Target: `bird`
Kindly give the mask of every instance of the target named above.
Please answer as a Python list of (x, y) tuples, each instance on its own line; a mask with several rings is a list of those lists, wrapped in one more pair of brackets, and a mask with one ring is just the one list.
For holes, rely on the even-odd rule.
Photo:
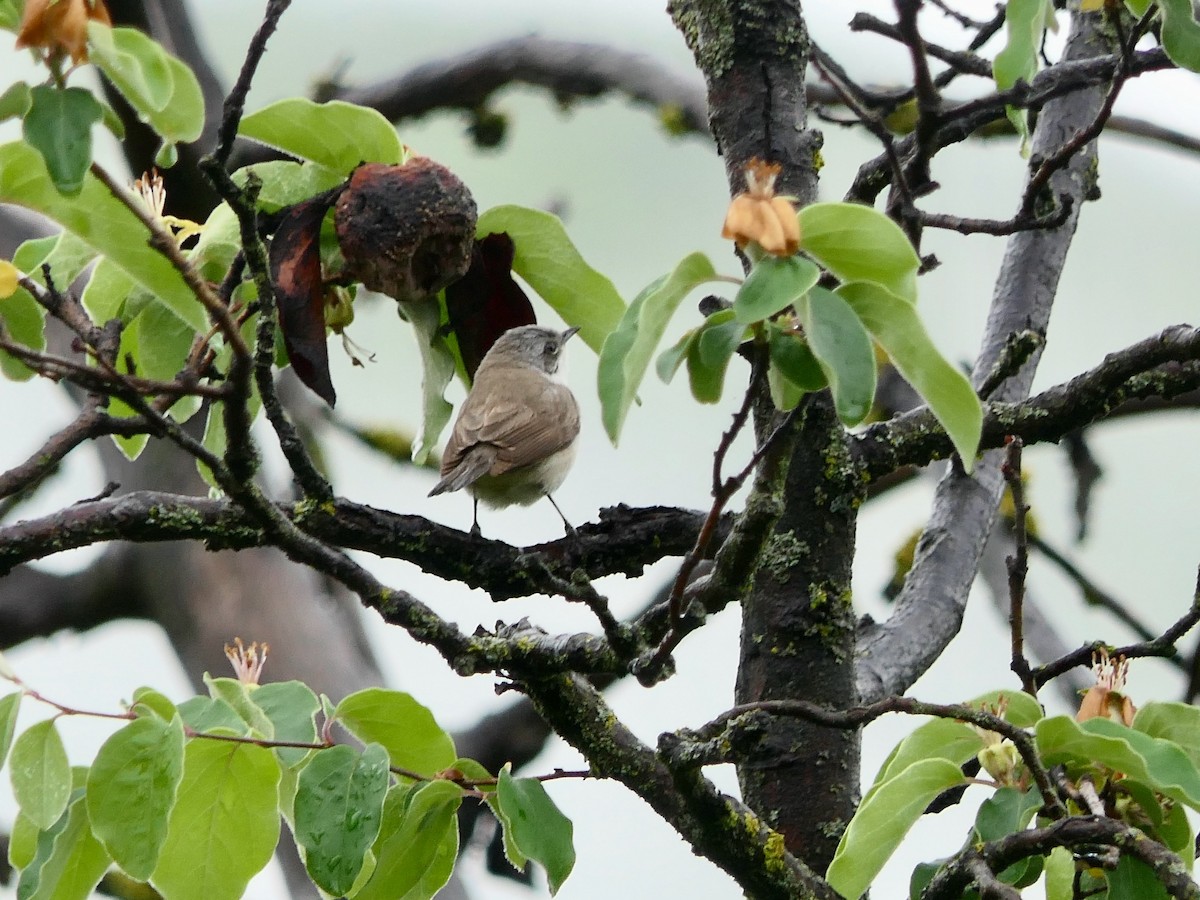
[(474, 497), (474, 518), (471, 534), (479, 537), (478, 501), (499, 509), (514, 504), (529, 505), (546, 496), (559, 514), (569, 535), (575, 532), (551, 495), (562, 483), (573, 463), (580, 426), (579, 407), (559, 368), (564, 345), (580, 329), (574, 326), (561, 331), (539, 325), (525, 325), (505, 331), (491, 347), (478, 367), (470, 391), (460, 409), (442, 459), (439, 480), (428, 496), (469, 488)]

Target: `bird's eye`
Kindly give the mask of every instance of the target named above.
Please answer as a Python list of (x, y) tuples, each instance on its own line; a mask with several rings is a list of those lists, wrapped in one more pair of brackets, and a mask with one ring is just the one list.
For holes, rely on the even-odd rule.
[(551, 353), (557, 353), (559, 348), (557, 342), (549, 342), (546, 346), (546, 352)]

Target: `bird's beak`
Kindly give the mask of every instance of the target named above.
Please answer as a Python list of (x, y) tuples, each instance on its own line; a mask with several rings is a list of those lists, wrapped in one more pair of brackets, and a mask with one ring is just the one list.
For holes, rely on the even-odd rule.
[(562, 334), (561, 339), (564, 344), (568, 339), (574, 335), (580, 330), (580, 326), (574, 326), (565, 330)]

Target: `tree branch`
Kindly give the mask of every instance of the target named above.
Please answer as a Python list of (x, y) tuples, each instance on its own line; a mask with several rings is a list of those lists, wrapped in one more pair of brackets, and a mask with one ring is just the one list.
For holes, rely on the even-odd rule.
[[(903, 692), (934, 662), (959, 630), (967, 598), (994, 515), (1003, 484), (996, 452), (979, 459), (971, 477), (955, 466), (938, 485), (931, 517), (917, 549), (916, 557), (889, 621), (868, 628), (860, 637), (857, 671), (858, 690), (865, 700)], [(1080, 208), (1091, 187), (1094, 146), (1088, 145), (1050, 179), (1054, 194), (1071, 196), (1074, 205), (1066, 223), (1056, 229), (1022, 232), (1010, 237), (998, 279), (981, 352), (974, 367), (974, 382), (979, 385), (992, 370), (1010, 334), (1026, 329), (1044, 332)], [(1040, 114), (1033, 142), (1034, 154), (1047, 158), (1078, 130), (1093, 122), (1106, 94), (1104, 82), (1112, 76), (1114, 62), (1108, 64), (1107, 77), (1088, 89), (1077, 90), (1047, 104)], [(1074, 15), (1064, 63), (1054, 68), (1089, 65), (1107, 49), (1099, 32), (1097, 15)], [(1035, 353), (1030, 362), (996, 391), (998, 400), (1018, 400), (1028, 393), (1039, 354)]]
[[(1072, 431), (1105, 419), (1124, 405), (1152, 398), (1169, 399), (1200, 388), (1200, 329), (1180, 324), (1105, 357), (1098, 366), (1020, 403), (995, 402), (985, 406), (981, 451), (1001, 447), (1007, 435), (1017, 435), (1026, 443), (1057, 442)], [(866, 429), (854, 439), (854, 450), (869, 480), (884, 476), (906, 465), (924, 465), (936, 459), (947, 459), (954, 451), (941, 426), (924, 405)]]

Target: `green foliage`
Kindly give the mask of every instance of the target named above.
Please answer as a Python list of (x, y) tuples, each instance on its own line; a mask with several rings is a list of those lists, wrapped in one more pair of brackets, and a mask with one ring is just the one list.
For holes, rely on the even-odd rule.
[(916, 276), (920, 265), (920, 260), (905, 234), (895, 222), (871, 207), (850, 203), (816, 203), (803, 208), (799, 213), (802, 238), (801, 248), (841, 282), (862, 281), (876, 283), (914, 304), (917, 298)]
[[(999, 90), (1009, 90), (1019, 79), (1029, 83), (1038, 70), (1041, 44), (1047, 26), (1053, 22), (1053, 8), (1049, 0), (1009, 0), (1005, 8), (1007, 44), (997, 55), (993, 64), (993, 76)], [(1021, 155), (1028, 155), (1029, 126), (1027, 109), (1008, 106), (1005, 113), (1021, 138)]]
[(431, 776), (450, 767), (457, 757), (451, 737), (437, 724), (429, 710), (407, 693), (379, 688), (370, 688), (350, 695), (341, 701), (334, 710), (334, 719), (363, 743), (378, 742), (386, 749), (392, 766), (426, 776)]
[(371, 877), (356, 895), (359, 900), (392, 900), (410, 897), (431, 897), (448, 879), (450, 872), (445, 861), (449, 845), (451, 868), (457, 847), (456, 813), (462, 801), (462, 791), (447, 781), (433, 781), (406, 790), (398, 786), (392, 788), (386, 802), (379, 836), (373, 848), (376, 864)]
[(251, 877), (263, 868), (270, 859), (279, 837), (278, 784), (280, 776), (279, 763), (271, 750), (250, 744), (211, 740), (193, 740), (187, 743), (184, 760), (184, 777), (170, 815), (166, 838), (150, 882), (170, 900), (241, 898)]
[(512, 268), (568, 325), (579, 326), (579, 338), (598, 352), (606, 338), (617, 326), (625, 310), (625, 304), (610, 280), (587, 264), (567, 235), (560, 218), (547, 212), (514, 205), (502, 205), (487, 210), (479, 216), (476, 232), (479, 237), (498, 232), (507, 233), (514, 243), (515, 253)]
[(879, 284), (870, 282), (854, 282), (841, 286), (837, 292), (851, 307), (873, 337), (886, 352), (898, 371), (928, 404), (930, 410), (944, 427), (968, 472), (972, 468), (982, 429), (982, 407), (970, 383), (964, 375), (941, 356), (929, 338), (913, 306), (905, 302)]
[[(693, 397), (708, 404), (720, 399), (728, 362), (741, 343), (749, 339), (768, 345), (768, 387), (778, 409), (792, 409), (806, 393), (830, 387), (838, 417), (849, 427), (863, 422), (872, 407), (876, 385), (875, 339), (946, 429), (968, 470), (972, 467), (981, 431), (982, 407), (967, 379), (937, 352), (915, 312), (916, 278), (921, 261), (900, 227), (872, 207), (845, 203), (819, 203), (799, 212), (802, 256), (783, 258), (760, 253), (732, 302), (732, 312), (718, 311), (686, 333), (657, 359), (658, 374), (668, 382), (686, 360)], [(694, 253), (638, 294), (602, 348), (598, 379), (603, 421), (611, 439), (615, 442), (652, 356), (682, 298), (700, 284), (719, 279), (708, 259)], [(833, 292), (817, 284), (823, 274), (844, 283)]]
[(242, 118), (239, 130), (241, 136), (315, 163), (341, 175), (347, 175), (363, 162), (398, 164), (404, 160), (404, 149), (392, 124), (378, 111), (337, 100), (319, 104), (304, 98), (288, 98), (271, 104)]
[(505, 850), (514, 866), (523, 869), (525, 860), (531, 859), (543, 865), (547, 872), (551, 894), (556, 894), (572, 870), (575, 860), (572, 823), (553, 804), (541, 783), (535, 779), (526, 778), (514, 779), (507, 766), (500, 771), (494, 808), (505, 829)]
[(1040, 721), (1034, 731), (1040, 752), (1048, 765), (1066, 764), (1074, 767), (1107, 769), (1124, 773), (1126, 777), (1147, 785), (1157, 792), (1196, 809), (1200, 809), (1200, 769), (1180, 746), (1172, 741), (1153, 737), (1135, 729), (1104, 718), (1095, 718), (1080, 724), (1068, 716), (1057, 716)]
[(613, 443), (617, 441), (626, 416), (637, 394), (637, 390), (670, 319), (684, 298), (699, 285), (715, 280), (717, 273), (708, 258), (700, 253), (693, 253), (686, 257), (669, 273), (652, 282), (633, 300), (601, 349), (597, 380), (605, 429)]
[(830, 388), (839, 418), (848, 426), (857, 425), (867, 417), (874, 399), (876, 384), (876, 366), (874, 348), (862, 321), (851, 306), (838, 294), (819, 287), (813, 287), (799, 305), (800, 320), (803, 324), (809, 348), (820, 367)]
[(809, 260), (799, 256), (786, 258), (764, 256), (754, 266), (735, 296), (733, 307), (739, 321), (747, 324), (769, 318), (804, 297), (817, 283), (821, 274), (820, 268)]
[(173, 144), (196, 141), (202, 133), (204, 121), (203, 95), (198, 80), (187, 65), (167, 52), (156, 42), (135, 28), (112, 28), (93, 21), (88, 27), (90, 59), (109, 79), (142, 120), (163, 139), (164, 145), (156, 160), (158, 166), (169, 167), (173, 162)]
[(207, 331), (207, 323), (203, 309), (177, 270), (160, 254), (148, 245), (145, 226), (91, 174), (85, 175), (80, 193), (70, 198), (64, 197), (54, 184), (39, 153), (27, 143), (17, 140), (0, 146), (0, 200), (29, 208), (54, 220), (123, 270), (136, 284), (144, 288), (195, 331)]
[(844, 897), (856, 898), (866, 891), (871, 882), (931, 801), (944, 790), (965, 783), (965, 777), (958, 766), (944, 759), (931, 758), (917, 761), (888, 781), (878, 785), (863, 803), (847, 828), (826, 874), (827, 881)]
[[(249, 880), (267, 864), (278, 840), (280, 817), (289, 822), (313, 882), (329, 896), (426, 900), (443, 887), (453, 871), (458, 851), (457, 810), (470, 791), (485, 798), (501, 818), (512, 854), (544, 864), (555, 892), (573, 866), (572, 827), (535, 778), (513, 778), (505, 768), (498, 783), (478, 761), (456, 758), (452, 740), (420, 703), (405, 693), (375, 687), (347, 696), (335, 708), (297, 680), (257, 686), (229, 678), (205, 678), (209, 693), (177, 704), (150, 687), (135, 691), (129, 719), (105, 741), (89, 768), (70, 770), (54, 718), (38, 722), (16, 737), (9, 768), (20, 810), (12, 831), (9, 860), (20, 873), (18, 897), (85, 898), (112, 865), (136, 881), (149, 881), (166, 899), (241, 897)], [(0, 697), (0, 764), (12, 738), (22, 690)], [(334, 744), (329, 734), (335, 721), (363, 743)], [(0, 657), (0, 676), (16, 681)]]
[(51, 827), (38, 835), (35, 854), (21, 873), (17, 888), (17, 896), (23, 900), (81, 900), (92, 895), (92, 891), (109, 866), (110, 858), (91, 831), (83, 790), (74, 790), (68, 810)]
[(12, 747), (9, 765), (14, 795), (24, 814), (41, 830), (48, 829), (59, 819), (66, 807), (71, 794), (71, 782), (68, 758), (54, 719), (48, 719), (37, 723), (17, 737)]
[[(1087, 779), (1105, 797), (1112, 813), (1179, 855), (1190, 871), (1195, 839), (1184, 807), (1197, 808), (1200, 773), (1192, 756), (1196, 714), (1183, 704), (1148, 703), (1131, 726), (1099, 717), (1080, 723), (1067, 716), (1044, 717), (1037, 701), (1023, 693), (1003, 692), (980, 697), (966, 706), (996, 710), (1011, 724), (1030, 733), (1042, 767), (1059, 767), (1068, 783)], [(968, 841), (978, 847), (1026, 830), (1042, 810), (1043, 800), (1014, 747), (969, 725), (938, 717), (917, 728), (892, 751), (845, 833), (827, 877), (842, 896), (854, 899), (864, 892), (901, 839), (942, 788), (968, 783), (959, 766), (978, 752), (986, 768), (978, 778), (990, 775), (997, 780), (991, 793), (980, 806)], [(998, 874), (1000, 880), (1021, 889), (1043, 879), (1047, 900), (1074, 898), (1075, 861), (1070, 853), (1060, 848), (1024, 858)], [(1115, 870), (1088, 878), (1111, 898), (1167, 896), (1152, 870), (1124, 856)], [(946, 860), (917, 865), (910, 880), (910, 896), (916, 898)], [(983, 750), (998, 750), (1005, 744), (1010, 752), (998, 756), (1013, 761), (1003, 772), (988, 768)], [(1067, 811), (1088, 816), (1088, 808)]]
[(295, 838), (304, 853), (306, 867), (315, 884), (333, 896), (349, 893), (358, 879), (368, 852), (379, 833), (384, 801), (389, 785), (387, 751), (378, 743), (370, 743), (360, 752), (349, 746), (335, 746), (316, 754), (300, 773), (293, 808)]
[(443, 328), (443, 304), (436, 297), (405, 303), (400, 312), (411, 323), (422, 365), (422, 421), (421, 430), (412, 450), (413, 463), (423, 466), (428, 460), (440, 435), (450, 420), (453, 408), (444, 395), (456, 372), (457, 362)]
[[(145, 882), (153, 872), (167, 834), (168, 819), (176, 800), (183, 774), (184, 752), (184, 733), (182, 724), (177, 716), (165, 721), (153, 716), (136, 719), (110, 737), (99, 750), (88, 774), (86, 798), (91, 830), (117, 864), (132, 877)], [(130, 818), (130, 808), (138, 810), (138, 816)]]
[(690, 385), (693, 396), (701, 403), (717, 403), (721, 398), (725, 377), (729, 362), (746, 335), (747, 326), (738, 320), (733, 310), (721, 310), (708, 317), (696, 331), (687, 348), (687, 363)]
[[(1161, 39), (1163, 50), (1174, 63), (1193, 72), (1200, 72), (1200, 24), (1196, 20), (1191, 0), (1156, 0), (1162, 17)], [(1144, 7), (1149, 5), (1144, 3), (1129, 3), (1131, 7)]]
[(23, 135), (26, 142), (40, 153), (56, 189), (61, 194), (74, 196), (82, 189), (84, 177), (91, 163), (92, 155), (91, 127), (102, 118), (101, 106), (90, 91), (80, 88), (61, 89), (40, 84), (30, 90), (31, 100), (30, 107), (23, 120)]

